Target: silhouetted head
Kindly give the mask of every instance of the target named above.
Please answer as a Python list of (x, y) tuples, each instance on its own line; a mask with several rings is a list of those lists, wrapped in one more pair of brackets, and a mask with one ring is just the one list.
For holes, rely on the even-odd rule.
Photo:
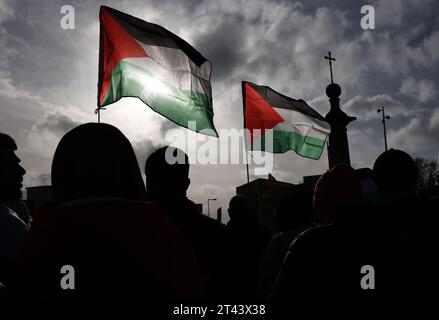
[(173, 147), (167, 146), (158, 149), (151, 154), (146, 161), (145, 168), (147, 193), (150, 199), (156, 201), (178, 199), (185, 198), (190, 183), (189, 174), (189, 160), (187, 155), (180, 149)]
[(250, 207), (250, 203), (248, 197), (244, 195), (237, 195), (233, 197), (232, 197), (229, 203), (228, 213), (231, 220), (246, 220), (254, 218), (254, 215), (253, 215)]
[(417, 170), (413, 159), (406, 153), (400, 150), (390, 149), (379, 156), (375, 162), (373, 169), (373, 177), (378, 187), (382, 193), (390, 199), (397, 199), (415, 195), (417, 184)]
[(15, 153), (17, 146), (13, 138), (6, 134), (0, 133), (0, 201), (17, 201), (21, 199), (22, 194), (21, 190), (23, 177), (26, 172), (20, 164), (20, 160)]
[(312, 203), (313, 199), (313, 193), (309, 191), (298, 191), (300, 192), (291, 193), (284, 196), (280, 201), (276, 212), (275, 221), (275, 225), (278, 232), (282, 232), (288, 230), (295, 229), (306, 225), (310, 225), (313, 220), (313, 207)]
[[(347, 209), (354, 208), (360, 204), (362, 200), (361, 187), (360, 182), (354, 170), (349, 166), (342, 164), (338, 164), (321, 176), (315, 187), (313, 204), (323, 222), (333, 222), (338, 219), (338, 215), (346, 212)], [(351, 210), (353, 215), (355, 210)]]
[(88, 123), (79, 126), (65, 134), (58, 145), (53, 159), (51, 176), (52, 180), (53, 194), (55, 202), (60, 203), (81, 198), (98, 197), (113, 197), (137, 200), (145, 200), (146, 196), (141, 174), (132, 146), (125, 136), (116, 128), (108, 124)]

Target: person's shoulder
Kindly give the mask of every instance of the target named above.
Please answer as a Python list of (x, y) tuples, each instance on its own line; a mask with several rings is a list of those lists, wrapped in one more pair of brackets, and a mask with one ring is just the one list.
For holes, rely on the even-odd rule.
[(308, 229), (297, 235), (290, 245), (289, 250), (296, 249), (304, 246), (308, 247), (313, 245), (320, 246), (322, 245), (322, 241), (333, 233), (335, 228), (335, 224), (330, 224), (326, 225), (316, 226)]
[(0, 202), (0, 218), (4, 217), (5, 215), (5, 217), (9, 215), (9, 208), (8, 208), (2, 204)]
[(300, 233), (299, 233), (298, 237), (301, 237), (302, 239), (306, 239), (314, 237), (318, 235), (324, 235), (329, 234), (334, 232), (336, 225), (331, 223), (331, 224), (322, 225), (318, 225), (310, 228)]
[(283, 232), (279, 232), (271, 237), (268, 242), (266, 246), (265, 251), (274, 251), (283, 250), (285, 253), (285, 249), (289, 249), (288, 248), (293, 239), (285, 244), (287, 240), (286, 234)]

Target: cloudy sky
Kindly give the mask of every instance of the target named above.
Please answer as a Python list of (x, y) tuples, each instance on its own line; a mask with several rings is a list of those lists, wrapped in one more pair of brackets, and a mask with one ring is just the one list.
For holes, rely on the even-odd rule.
[[(212, 84), (214, 103), (214, 121), (217, 129), (242, 128), (241, 79), (267, 85), (280, 92), (295, 98), (303, 98), (324, 116), (329, 110), (329, 103), (324, 91), (329, 82), (328, 64), (322, 57), (330, 50), (336, 58), (334, 69), (335, 81), (342, 86), (341, 105), (343, 110), (359, 119), (349, 125), (348, 134), (353, 167), (372, 166), (375, 159), (383, 150), (383, 133), (377, 107), (383, 105), (392, 118), (388, 123), (388, 139), (390, 147), (406, 150), (414, 156), (437, 158), (439, 150), (439, 109), (437, 104), (439, 71), (439, 8), (435, 0), (328, 1), (320, 0), (294, 1), (171, 0), (111, 1), (18, 1), (0, 0), (0, 131), (13, 135), (19, 146), (18, 153), (27, 171), (25, 186), (50, 184), (51, 158), (62, 135), (80, 123), (96, 121), (95, 115), (99, 33), (98, 8), (104, 4), (167, 28), (189, 42), (213, 63)], [(110, 106), (102, 115), (102, 121), (118, 127), (132, 142), (141, 167), (149, 153), (157, 146), (166, 144), (165, 134), (175, 126), (136, 99), (126, 98)], [(192, 165), (189, 197), (206, 205), (207, 198), (219, 198), (212, 208), (226, 207), (237, 186), (246, 182), (245, 165)], [(301, 158), (293, 152), (275, 156), (273, 175), (279, 180), (298, 183), (304, 175), (320, 174), (328, 168), (326, 150), (319, 161)], [(373, 5), (376, 15), (375, 30), (362, 30), (360, 7), (365, 4)], [(64, 30), (60, 27), (61, 7), (70, 3), (75, 9), (75, 30)]]

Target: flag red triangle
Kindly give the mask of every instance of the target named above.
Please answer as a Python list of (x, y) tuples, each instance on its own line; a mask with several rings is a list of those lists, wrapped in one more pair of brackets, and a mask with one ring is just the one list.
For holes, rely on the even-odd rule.
[[(276, 125), (285, 121), (265, 99), (257, 92), (253, 89), (249, 83), (245, 83), (245, 124), (246, 128), (250, 130), (251, 134), (251, 138), (259, 135), (264, 134), (265, 130), (269, 130), (275, 127)], [(260, 129), (260, 132), (255, 132), (254, 129)]]
[(103, 103), (111, 82), (111, 74), (118, 63), (124, 58), (137, 57), (147, 57), (147, 54), (140, 44), (116, 21), (104, 7), (101, 7), (100, 14), (101, 30), (103, 41), (103, 56), (100, 58), (103, 59), (103, 67), (100, 86), (99, 104)]

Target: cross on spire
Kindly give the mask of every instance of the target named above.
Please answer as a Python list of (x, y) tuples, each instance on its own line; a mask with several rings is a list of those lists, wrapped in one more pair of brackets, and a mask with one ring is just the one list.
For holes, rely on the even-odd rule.
[(332, 65), (332, 61), (336, 61), (336, 59), (332, 57), (331, 58), (331, 53), (329, 50), (328, 55), (329, 56), (324, 56), (325, 59), (329, 60), (330, 72), (331, 79), (331, 83), (333, 83), (333, 76)]

